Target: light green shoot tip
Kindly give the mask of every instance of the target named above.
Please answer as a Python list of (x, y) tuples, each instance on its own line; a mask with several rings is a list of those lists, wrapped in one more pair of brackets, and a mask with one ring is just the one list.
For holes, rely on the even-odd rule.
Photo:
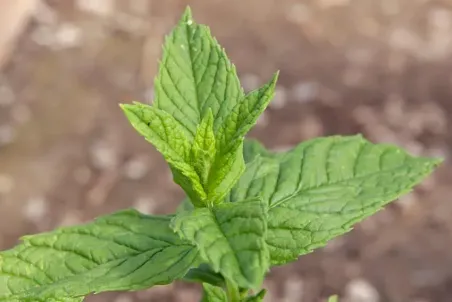
[(184, 23), (188, 25), (192, 25), (194, 22), (192, 16), (191, 8), (188, 6), (187, 6), (183, 14), (181, 19), (181, 23)]

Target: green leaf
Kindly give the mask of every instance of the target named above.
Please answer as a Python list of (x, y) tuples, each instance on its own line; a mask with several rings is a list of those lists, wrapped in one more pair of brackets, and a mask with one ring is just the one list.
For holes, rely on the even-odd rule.
[(185, 126), (187, 132), (194, 138), (197, 126), (210, 108), (213, 112), (215, 129), (242, 98), (244, 94), (238, 79), (235, 68), (228, 59), (224, 51), (211, 35), (208, 27), (197, 23), (193, 20), (190, 9), (187, 8), (178, 25), (167, 38), (165, 42), (163, 57), (155, 83), (155, 106), (171, 114), (180, 124)]
[(193, 165), (196, 172), (201, 180), (201, 183), (205, 188), (207, 185), (212, 164), (216, 154), (215, 137), (213, 130), (213, 115), (211, 110), (209, 110), (206, 115), (201, 122), (197, 129), (196, 134), (191, 151), (191, 161)]
[(201, 301), (202, 302), (227, 302), (227, 297), (225, 292), (223, 288), (204, 283), (203, 286), (203, 297)]
[(164, 111), (155, 108), (151, 106), (135, 102), (133, 105), (127, 104), (121, 104), (121, 107), (132, 125), (145, 139), (152, 143), (163, 156), (170, 166), (173, 173), (174, 181), (181, 186), (194, 203), (198, 204), (202, 204), (201, 200), (204, 200), (207, 196), (201, 183), (199, 176), (191, 162), (191, 143), (184, 133), (183, 128), (171, 115)]
[(227, 116), (223, 124), (221, 124), (216, 136), (217, 138), (217, 152), (214, 163), (211, 169), (211, 173), (209, 178), (208, 199), (216, 203), (220, 202), (233, 187), (243, 173), (245, 166), (243, 155), (243, 143), (244, 137), (256, 122), (259, 117), (266, 108), (273, 97), (278, 75), (277, 72), (270, 82), (259, 89), (252, 92), (239, 102)]
[(258, 196), (270, 203), (267, 240), (273, 264), (283, 264), (296, 259), (300, 255), (308, 253), (314, 249), (325, 245), (327, 241), (350, 230), (353, 225), (376, 212), (389, 202), (408, 192), (428, 175), (441, 161), (436, 159), (411, 156), (401, 149), (394, 146), (379, 144), (373, 144), (359, 136), (345, 137), (335, 136), (315, 139), (301, 144), (291, 151), (286, 153), (267, 155), (257, 143), (249, 143), (247, 150), (247, 159), (254, 158), (247, 165), (247, 169), (235, 187), (227, 197), (226, 201), (238, 201)]
[(48, 233), (23, 237), (23, 243), (13, 249), (0, 253), (0, 301), (65, 301), (70, 302), (81, 301), (80, 297), (93, 293), (117, 290), (136, 290), (169, 283), (184, 276), (191, 267), (198, 265), (198, 253), (192, 244), (179, 238), (169, 227), (172, 216), (146, 216), (132, 210), (128, 210), (99, 218), (94, 222), (86, 225), (64, 228)]
[(236, 203), (224, 203), (211, 208), (197, 208), (192, 211), (179, 213), (173, 220), (172, 227), (181, 237), (188, 240), (197, 246), (203, 259), (210, 265), (215, 272), (219, 272), (226, 278), (233, 281), (243, 288), (257, 288), (262, 282), (265, 274), (269, 267), (268, 249), (265, 243), (265, 239), (267, 228), (267, 205), (258, 198)]

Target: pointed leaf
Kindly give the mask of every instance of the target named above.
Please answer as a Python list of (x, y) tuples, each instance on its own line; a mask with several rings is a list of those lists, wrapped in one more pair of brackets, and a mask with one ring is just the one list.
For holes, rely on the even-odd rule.
[(128, 104), (122, 104), (121, 107), (132, 125), (147, 140), (153, 144), (156, 148), (164, 157), (170, 166), (173, 173), (174, 181), (181, 186), (194, 203), (201, 204), (201, 200), (203, 200), (207, 197), (198, 174), (192, 165), (190, 155), (191, 143), (185, 134), (181, 125), (168, 113), (145, 104), (136, 103), (132, 105)]
[(179, 213), (174, 219), (172, 224), (173, 228), (181, 237), (188, 240), (197, 246), (203, 259), (211, 266), (214, 271), (221, 273), (224, 277), (235, 281), (241, 288), (256, 288), (262, 283), (264, 275), (268, 269), (268, 251), (265, 241), (267, 219), (266, 214), (267, 209), (266, 204), (259, 199), (252, 199), (236, 203), (224, 203), (212, 208), (197, 208), (192, 211)]
[(278, 74), (277, 72), (268, 84), (257, 90), (252, 92), (236, 105), (226, 118), (223, 124), (221, 124), (217, 134), (217, 152), (214, 164), (211, 169), (209, 180), (208, 195), (208, 199), (215, 203), (220, 202), (236, 183), (242, 174), (245, 168), (243, 156), (243, 143), (244, 137), (247, 133), (254, 125), (273, 97)]
[[(389, 202), (408, 192), (428, 175), (441, 162), (437, 159), (410, 156), (401, 149), (393, 146), (372, 144), (360, 136), (344, 137), (335, 136), (315, 139), (301, 144), (290, 152), (274, 155), (254, 155), (252, 162), (248, 163), (246, 172), (225, 200), (236, 201), (259, 196), (270, 203), (267, 241), (270, 251), (272, 264), (283, 264), (296, 259), (300, 255), (307, 253), (318, 247), (325, 245), (327, 241), (350, 230), (353, 225), (379, 210)], [(263, 150), (254, 146), (254, 151)]]
[(164, 47), (164, 52), (158, 75), (155, 81), (155, 106), (171, 114), (181, 124), (185, 125), (188, 132), (194, 137), (198, 125), (209, 109), (211, 109), (214, 117), (215, 128), (234, 107), (239, 100), (244, 96), (235, 69), (218, 43), (211, 35), (207, 26), (197, 24), (193, 19), (189, 8), (187, 8), (178, 25), (167, 38)]
[(24, 237), (22, 244), (13, 249), (0, 253), (0, 301), (61, 301), (70, 302), (81, 301), (79, 297), (98, 292), (118, 290), (135, 290), (147, 288), (154, 285), (167, 284), (184, 276), (191, 267), (198, 265), (198, 253), (192, 244), (179, 238), (168, 226), (172, 216), (147, 216), (131, 210), (127, 210), (103, 217), (90, 224), (64, 228), (48, 233)]
[(211, 110), (209, 110), (206, 115), (201, 122), (197, 129), (196, 134), (191, 151), (191, 161), (193, 165), (196, 172), (201, 180), (201, 184), (205, 187), (207, 184), (211, 167), (216, 154), (215, 137), (213, 130), (213, 115)]

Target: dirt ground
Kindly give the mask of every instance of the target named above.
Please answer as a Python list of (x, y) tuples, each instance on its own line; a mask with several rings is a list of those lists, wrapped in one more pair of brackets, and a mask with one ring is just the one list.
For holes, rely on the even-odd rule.
[[(122, 208), (133, 207), (147, 213), (170, 213), (184, 195), (171, 181), (169, 169), (156, 151), (133, 131), (118, 108), (118, 103), (134, 100), (145, 102), (152, 100), (152, 80), (156, 72), (163, 37), (170, 30), (186, 5), (190, 4), (197, 21), (208, 24), (235, 64), (246, 90), (254, 88), (268, 80), (274, 71), (281, 70), (279, 88), (274, 101), (251, 134), (273, 149), (285, 149), (303, 140), (322, 135), (362, 133), (372, 141), (396, 143), (417, 155), (443, 156), (447, 161), (437, 172), (413, 192), (357, 226), (352, 232), (292, 264), (272, 271), (265, 285), (270, 291), (266, 301), (319, 301), (330, 294), (337, 293), (350, 302), (452, 302), (452, 194), (450, 153), (452, 149), (452, 28), (452, 1), (428, 0), (167, 0), (88, 0), (66, 1), (49, 0), (39, 6), (0, 72), (0, 248), (11, 248), (21, 235), (49, 230), (57, 226), (79, 223)], [(176, 284), (137, 293), (109, 293), (87, 298), (89, 302), (178, 301), (199, 301), (199, 287)]]

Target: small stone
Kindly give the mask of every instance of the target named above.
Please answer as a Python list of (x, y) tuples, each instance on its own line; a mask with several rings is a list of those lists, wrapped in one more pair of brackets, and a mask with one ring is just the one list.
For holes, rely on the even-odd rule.
[(25, 206), (24, 204), (23, 214), (26, 218), (35, 223), (39, 222), (40, 220), (44, 219), (44, 218), (48, 212), (48, 205), (46, 200), (42, 197), (34, 197), (26, 201)]
[(104, 17), (109, 16), (114, 12), (115, 8), (115, 1), (113, 0), (77, 0), (76, 2), (76, 6), (82, 11), (83, 11)]
[(419, 198), (417, 194), (415, 193), (410, 193), (399, 198), (395, 203), (399, 206), (400, 206), (403, 212), (410, 212), (419, 202)]
[(90, 153), (92, 162), (95, 167), (99, 169), (104, 170), (110, 169), (118, 165), (118, 156), (114, 148), (105, 142), (100, 141), (94, 144), (91, 148)]
[(124, 167), (124, 172), (126, 177), (133, 180), (137, 180), (141, 179), (147, 174), (149, 170), (149, 166), (148, 162), (147, 157), (141, 156), (142, 157), (137, 157), (133, 158), (127, 162), (126, 163)]
[(290, 277), (284, 284), (284, 298), (281, 300), (284, 302), (303, 301), (304, 290), (304, 286), (303, 281), (301, 278), (297, 277)]
[(349, 302), (379, 302), (380, 300), (379, 293), (367, 280), (363, 279), (354, 279), (347, 284), (345, 290), (345, 300)]
[(7, 194), (11, 192), (14, 187), (15, 183), (13, 178), (9, 175), (5, 174), (0, 174), (0, 194)]
[(82, 37), (82, 33), (81, 29), (73, 24), (69, 23), (65, 23), (60, 26), (57, 30), (55, 34), (55, 37), (56, 47), (64, 49), (67, 48), (71, 48), (79, 46), (81, 43)]
[(8, 106), (14, 103), (15, 99), (15, 95), (14, 92), (9, 86), (5, 85), (1, 85), (0, 88), (0, 106)]
[(314, 82), (300, 82), (293, 87), (292, 86), (291, 93), (291, 97), (294, 101), (302, 103), (305, 103), (310, 102), (314, 100), (318, 97), (319, 91), (319, 87), (318, 83)]
[(114, 302), (132, 302), (134, 301), (130, 294), (123, 294), (115, 298)]
[(1, 125), (0, 128), (0, 146), (9, 144), (13, 142), (16, 135), (16, 130), (10, 125)]
[(153, 214), (156, 208), (156, 204), (153, 198), (149, 197), (141, 197), (137, 199), (133, 206), (135, 209), (144, 214), (149, 214), (147, 215)]
[(82, 223), (81, 214), (77, 212), (72, 212), (72, 211), (65, 214), (59, 224), (60, 227), (64, 227), (76, 225)]

